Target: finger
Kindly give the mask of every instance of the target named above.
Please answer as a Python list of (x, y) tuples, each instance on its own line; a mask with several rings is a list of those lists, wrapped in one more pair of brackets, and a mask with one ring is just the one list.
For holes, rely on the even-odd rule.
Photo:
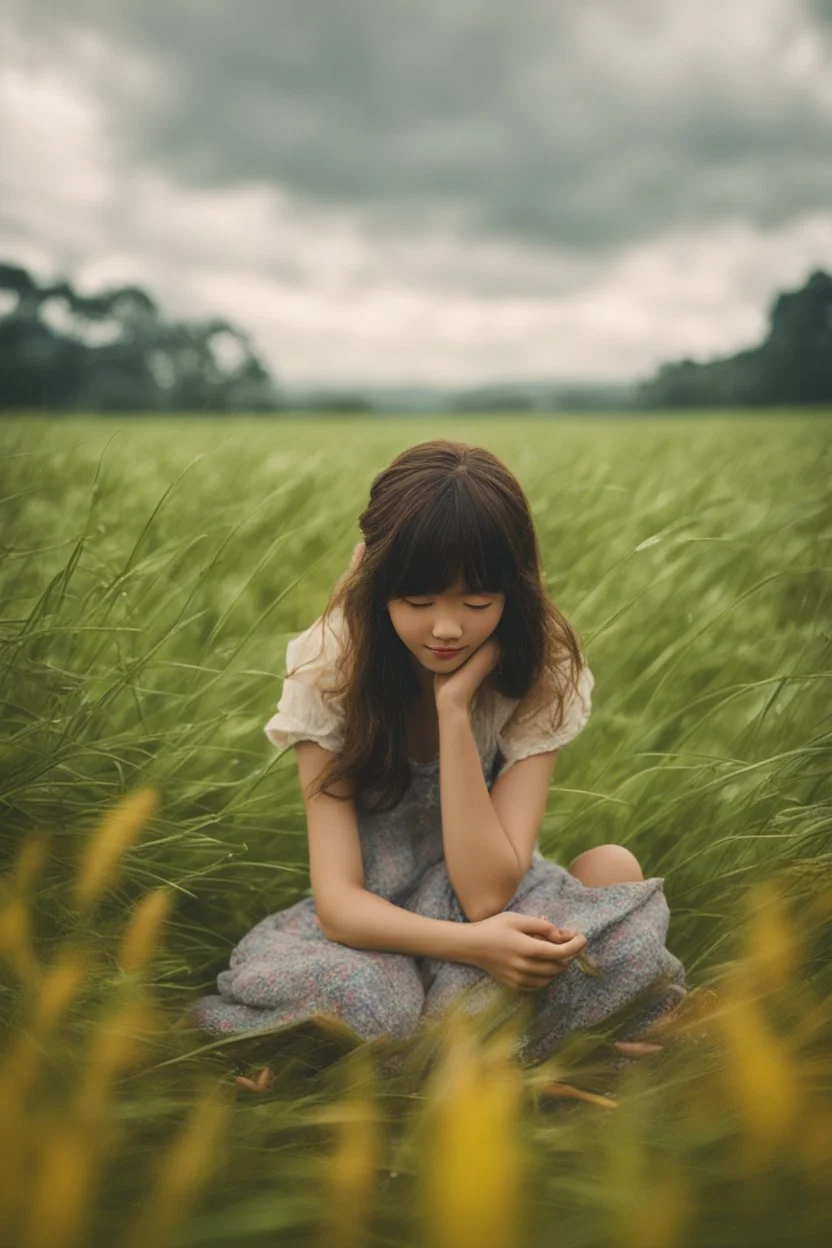
[(536, 946), (530, 956), (547, 961), (556, 961), (575, 956), (586, 946), (586, 937), (579, 933), (574, 937), (561, 943), (557, 943), (553, 941), (537, 942)]
[[(568, 928), (560, 928), (555, 924), (545, 919), (541, 915), (541, 921), (548, 925), (542, 932), (542, 938), (556, 942), (564, 941), (572, 938), (577, 934), (576, 929)], [(524, 916), (530, 918), (533, 916)]]
[(551, 979), (563, 973), (567, 969), (568, 963), (561, 962), (555, 963), (548, 963), (543, 968), (539, 963), (529, 962), (521, 969), (521, 973), (532, 981), (542, 985), (549, 983)]
[(558, 930), (550, 921), (543, 916), (524, 915), (509, 911), (505, 913), (514, 915), (515, 925), (524, 930), (526, 934), (535, 936), (545, 940), (549, 939), (551, 933)]

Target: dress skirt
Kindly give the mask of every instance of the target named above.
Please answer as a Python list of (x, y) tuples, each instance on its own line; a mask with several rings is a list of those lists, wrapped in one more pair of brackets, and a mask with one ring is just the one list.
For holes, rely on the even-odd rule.
[[(307, 897), (260, 920), (231, 951), (228, 968), (218, 973), (217, 993), (202, 997), (186, 1014), (190, 1023), (220, 1037), (270, 1027), (280, 1029), (324, 1015), (346, 1023), (362, 1040), (408, 1038), (463, 993), (466, 1009), (477, 1010), (507, 988), (477, 966), (413, 955), (353, 948), (324, 937), (312, 897)], [(670, 917), (661, 877), (597, 887), (586, 885), (536, 850), (531, 865), (506, 910), (545, 918), (586, 936), (586, 951), (601, 975), (586, 974), (574, 960), (544, 988), (515, 994), (533, 1002), (533, 1018), (523, 1035), (517, 1057), (528, 1066), (544, 1060), (573, 1032), (595, 1026), (645, 993), (645, 999), (619, 1039), (630, 1039), (679, 1003), (686, 994), (684, 965), (665, 947)], [(467, 922), (447, 873), (442, 846), (437, 767), (413, 764), (413, 783), (401, 803), (391, 812), (358, 815), (366, 887), (414, 913), (445, 921)]]

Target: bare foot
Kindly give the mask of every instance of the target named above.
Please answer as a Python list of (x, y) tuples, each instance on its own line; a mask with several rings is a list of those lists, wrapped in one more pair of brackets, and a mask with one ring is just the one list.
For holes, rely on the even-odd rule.
[(637, 1057), (661, 1051), (664, 1046), (661, 1045), (645, 1042), (630, 1041), (632, 1042), (613, 1042), (614, 1046), (622, 1053), (627, 1056)]
[(254, 1081), (242, 1076), (235, 1077), (235, 1083), (244, 1088), (258, 1094), (264, 1094), (270, 1089), (273, 1084), (275, 1079), (275, 1075), (272, 1069), (267, 1064), (258, 1073)]

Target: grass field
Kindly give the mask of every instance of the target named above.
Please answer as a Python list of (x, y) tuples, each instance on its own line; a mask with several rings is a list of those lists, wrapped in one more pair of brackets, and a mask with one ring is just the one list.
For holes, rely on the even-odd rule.
[[(2, 794), (0, 988), (4, 1029), (0, 1091), (13, 1124), (0, 1153), (0, 1245), (137, 1244), (370, 1244), (706, 1246), (821, 1243), (832, 1226), (823, 1196), (832, 1128), (829, 931), (832, 849), (832, 414), (637, 418), (308, 420), (8, 419), (0, 423), (2, 467)], [(368, 1047), (314, 1031), (268, 1042), (195, 1044), (170, 1026), (226, 965), (229, 949), (256, 921), (308, 892), (304, 812), (292, 752), (279, 758), (262, 733), (279, 695), (287, 640), (322, 612), (331, 585), (346, 567), (372, 477), (404, 446), (441, 435), (487, 446), (505, 460), (523, 483), (536, 518), (548, 591), (579, 632), (596, 679), (592, 720), (559, 760), (541, 836), (542, 851), (562, 864), (591, 846), (618, 841), (636, 853), (646, 877), (663, 876), (672, 918), (668, 940), (694, 987), (719, 985), (743, 1010), (705, 1023), (699, 1044), (672, 1044), (614, 1076), (604, 1034), (575, 1039), (546, 1070), (516, 1075), (456, 1032), (442, 1096), (426, 1097), (413, 1067), (397, 1079), (378, 1079)], [(84, 847), (120, 798), (149, 789), (103, 883), (77, 891)], [(269, 1098), (235, 1098), (232, 1076), (266, 1053), (279, 1074)], [(600, 1098), (541, 1110), (543, 1079), (566, 1080)], [(134, 973), (118, 958), (125, 924), (148, 895), (158, 899), (133, 942)], [(81, 951), (77, 978), (59, 960), (69, 948)]]

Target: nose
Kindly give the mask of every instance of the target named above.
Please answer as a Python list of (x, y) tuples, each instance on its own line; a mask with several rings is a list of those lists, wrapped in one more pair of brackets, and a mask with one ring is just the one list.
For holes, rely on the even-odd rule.
[(439, 647), (444, 645), (455, 648), (458, 644), (461, 636), (460, 630), (454, 629), (452, 625), (444, 627), (435, 628), (433, 635), (435, 644)]

